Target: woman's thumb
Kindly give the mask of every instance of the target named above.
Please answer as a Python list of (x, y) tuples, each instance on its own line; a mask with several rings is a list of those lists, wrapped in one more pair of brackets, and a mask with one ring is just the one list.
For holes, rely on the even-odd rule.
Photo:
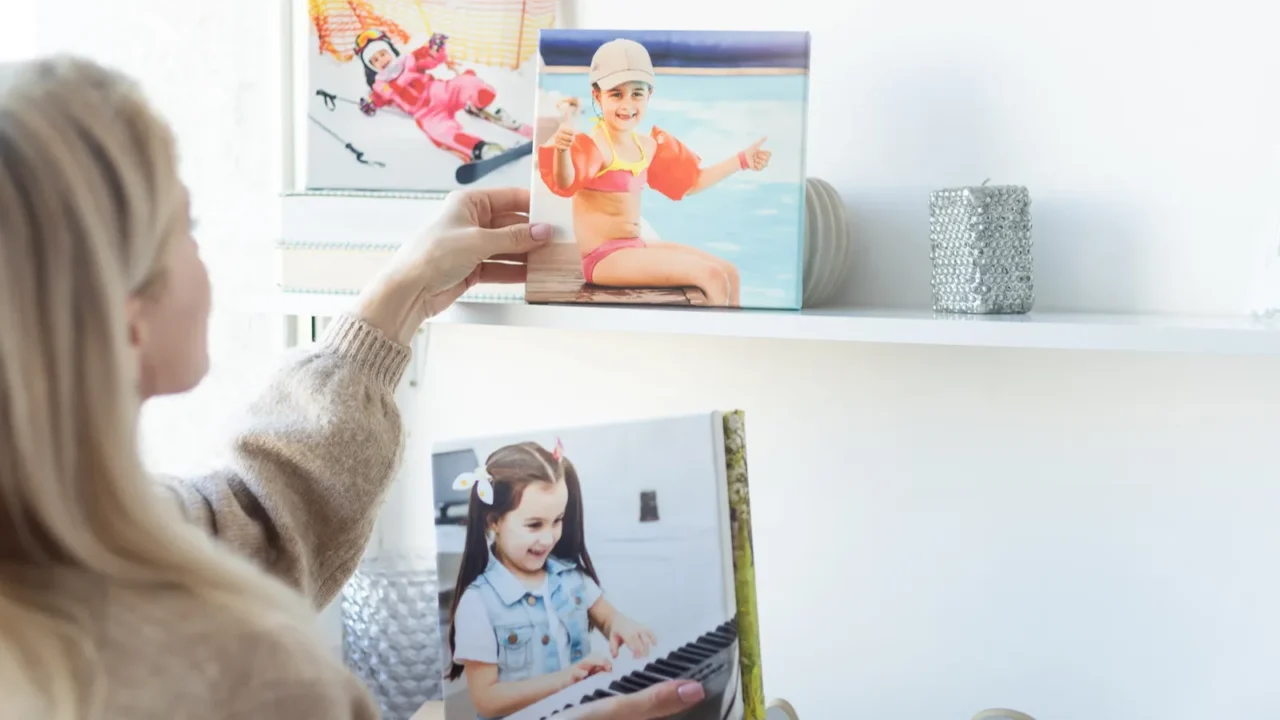
[(672, 681), (653, 686), (635, 696), (643, 705), (635, 708), (638, 718), (665, 718), (687, 709), (700, 702), (705, 698), (705, 690), (699, 681)]
[(520, 223), (496, 229), (482, 230), (485, 246), (485, 257), (491, 257), (498, 254), (524, 253), (544, 245), (552, 237), (552, 227), (545, 223)]

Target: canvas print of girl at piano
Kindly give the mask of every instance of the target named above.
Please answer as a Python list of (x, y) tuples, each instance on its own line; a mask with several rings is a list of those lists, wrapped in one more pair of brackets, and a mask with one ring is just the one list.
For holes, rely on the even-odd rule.
[[(438, 444), (433, 450), (433, 472), (449, 472), (454, 498), (436, 498), (437, 505), (466, 498), (465, 524), (441, 523), (437, 527), (446, 720), (535, 720), (574, 715), (570, 709), (672, 680), (694, 680), (703, 684), (705, 700), (677, 717), (687, 720), (764, 720), (745, 477), (730, 491), (730, 459), (741, 461), (741, 414), (706, 413), (658, 420), (562, 429)], [(449, 478), (433, 478), (437, 490)]]

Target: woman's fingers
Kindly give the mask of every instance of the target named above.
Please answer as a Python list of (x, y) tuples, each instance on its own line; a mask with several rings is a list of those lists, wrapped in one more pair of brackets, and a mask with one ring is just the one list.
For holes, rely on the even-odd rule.
[(469, 289), (479, 283), (498, 284), (523, 283), (527, 278), (527, 266), (523, 264), (513, 264), (497, 262), (483, 262), (478, 266), (462, 281), (429, 298), (429, 316), (433, 316), (453, 304)]
[(529, 222), (529, 217), (526, 213), (516, 212), (502, 213), (491, 218), (488, 227), (492, 229), (496, 229), (518, 224)]
[(502, 254), (518, 254), (525, 253), (542, 246), (551, 238), (552, 230), (548, 224), (515, 224), (495, 229), (481, 228), (474, 231), (474, 236), (478, 251), (477, 255), (482, 258), (487, 258)]
[(675, 680), (654, 685), (640, 692), (623, 695), (615, 710), (616, 714), (609, 717), (632, 720), (654, 720), (671, 716), (695, 705), (705, 698), (705, 689), (699, 682), (688, 680)]
[(528, 213), (530, 204), (530, 189), (523, 187), (505, 187), (501, 188), (482, 189), (467, 191), (472, 195), (477, 207), (482, 207), (488, 211), (481, 215), (482, 221), (489, 220), (508, 213)]
[(490, 262), (483, 262), (480, 267), (479, 283), (522, 283), (527, 281), (527, 265)]
[(450, 217), (455, 228), (462, 226), (473, 226), (488, 227), (494, 218), (509, 213), (528, 213), (530, 200), (530, 190), (525, 187), (503, 187), (461, 190), (452, 192), (446, 201), (451, 210)]

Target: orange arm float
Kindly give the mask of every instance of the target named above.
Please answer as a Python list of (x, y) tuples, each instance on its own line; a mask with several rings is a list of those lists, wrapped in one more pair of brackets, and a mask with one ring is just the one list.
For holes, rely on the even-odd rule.
[(699, 156), (670, 134), (654, 126), (651, 133), (657, 144), (653, 158), (649, 167), (648, 180), (650, 187), (673, 200), (681, 200), (697, 183), (701, 173)]
[(597, 146), (588, 134), (577, 133), (570, 149), (570, 156), (574, 171), (574, 182), (567, 188), (557, 187), (554, 168), (554, 157), (557, 151), (556, 147), (542, 146), (538, 147), (538, 166), (540, 176), (545, 186), (553, 193), (562, 197), (570, 197), (577, 193), (586, 184), (601, 165), (602, 157)]

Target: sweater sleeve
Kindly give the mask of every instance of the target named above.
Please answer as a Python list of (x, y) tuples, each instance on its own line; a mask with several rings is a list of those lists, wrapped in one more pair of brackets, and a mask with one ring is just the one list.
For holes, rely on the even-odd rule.
[(318, 608), (328, 604), (353, 572), (371, 536), (377, 512), (403, 453), (402, 421), (393, 395), (409, 361), (410, 350), (352, 315), (336, 317), (319, 343), (289, 358), (249, 407), (232, 441), (230, 467), (201, 477), (170, 480), (188, 519), (203, 526), (225, 544), (247, 556), (313, 599)]

